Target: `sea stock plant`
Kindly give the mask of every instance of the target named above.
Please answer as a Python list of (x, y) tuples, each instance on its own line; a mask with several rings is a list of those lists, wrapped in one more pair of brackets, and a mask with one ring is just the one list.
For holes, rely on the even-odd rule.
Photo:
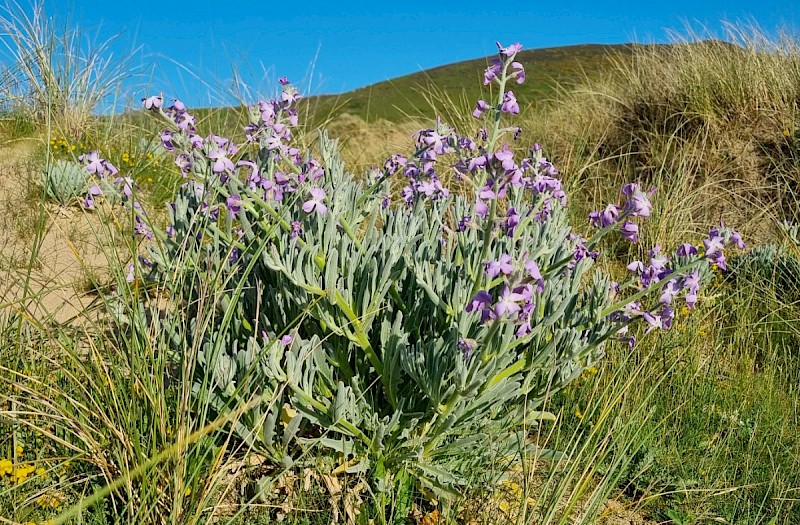
[(66, 160), (58, 159), (53, 162), (44, 170), (42, 183), (44, 191), (46, 197), (59, 203), (65, 205), (77, 200), (87, 193), (89, 176), (80, 164)]
[[(161, 96), (144, 98), (145, 107), (169, 122), (160, 139), (186, 180), (168, 207), (169, 222), (163, 229), (130, 197), (135, 233), (148, 247), (129, 267), (128, 280), (158, 282), (174, 299), (154, 317), (168, 336), (177, 370), (194, 370), (190, 388), (200, 410), (238, 414), (231, 425), (241, 441), (283, 469), (308, 464), (312, 447), (329, 448), (340, 472), (366, 473), (381, 503), (392, 493), (408, 496), (415, 486), (442, 500), (471, 484), (496, 481), (517, 456), (549, 458), (559, 453), (538, 448), (528, 431), (555, 416), (545, 411), (544, 402), (604, 356), (604, 346), (616, 338), (634, 344), (633, 323), (642, 322), (648, 331), (671, 328), (677, 300), (693, 308), (712, 266), (725, 268), (725, 248), (744, 245), (737, 232), (725, 227), (713, 228), (701, 248), (685, 242), (673, 252), (654, 246), (647, 261), (631, 261), (627, 281), (616, 283), (595, 265), (602, 238), (613, 233), (637, 243), (640, 219), (651, 216), (650, 194), (634, 182), (622, 187), (622, 202), (590, 214), (591, 238), (569, 225), (567, 199), (556, 170), (536, 143), (520, 159), (519, 128), (506, 124), (520, 109), (508, 84), (525, 82), (524, 66), (515, 60), (521, 45), (498, 46), (499, 54), (485, 71), (484, 84), (497, 87), (496, 101), (478, 101), (473, 114), (479, 129), (464, 134), (440, 121), (416, 134), (413, 154), (394, 155), (362, 181), (345, 172), (335, 142), (320, 130), (317, 152), (293, 146), (293, 130), (298, 126), (297, 89), (284, 78), (279, 98), (253, 106), (244, 145), (216, 135), (198, 136), (195, 119), (179, 100), (166, 107)], [(87, 197), (87, 204), (103, 194), (97, 186)]]

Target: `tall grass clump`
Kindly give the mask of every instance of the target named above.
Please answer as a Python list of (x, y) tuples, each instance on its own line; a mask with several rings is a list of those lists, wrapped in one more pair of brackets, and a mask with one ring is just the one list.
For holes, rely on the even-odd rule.
[(756, 28), (728, 25), (722, 39), (704, 39), (693, 33), (668, 45), (637, 46), (632, 55), (620, 56), (602, 79), (589, 81), (585, 86), (565, 94), (552, 106), (532, 116), (530, 124), (558, 154), (555, 158), (562, 166), (567, 180), (578, 180), (603, 196), (622, 180), (633, 178), (665, 182), (676, 189), (686, 199), (697, 197), (688, 221), (700, 225), (714, 218), (735, 222), (751, 235), (766, 239), (775, 221), (765, 219), (765, 213), (776, 219), (790, 219), (797, 215), (797, 184), (800, 179), (797, 136), (800, 123), (800, 45), (790, 36), (769, 37)]
[(47, 12), (43, 1), (35, 0), (29, 5), (20, 4), (14, 0), (7, 0), (0, 7), (0, 63), (3, 69), (0, 78), (0, 93), (6, 112), (24, 114), (29, 119), (40, 124), (51, 123), (63, 133), (76, 137), (86, 131), (97, 110), (113, 96), (118, 95), (121, 82), (131, 75), (130, 56), (114, 56), (111, 49), (117, 37), (99, 41), (66, 20)]

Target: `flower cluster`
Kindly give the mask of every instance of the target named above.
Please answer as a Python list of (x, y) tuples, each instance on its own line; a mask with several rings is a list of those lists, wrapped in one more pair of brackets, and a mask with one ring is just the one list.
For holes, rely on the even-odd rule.
[[(489, 213), (491, 203), (505, 198), (510, 188), (514, 188), (528, 190), (539, 206), (529, 210), (528, 214), (533, 215), (536, 220), (541, 222), (551, 213), (554, 205), (566, 206), (566, 195), (558, 178), (558, 171), (541, 153), (541, 148), (535, 144), (528, 156), (517, 163), (508, 144), (504, 144), (500, 150), (491, 154), (482, 148), (479, 155), (462, 161), (462, 165), (466, 165), (469, 173), (485, 172), (486, 176), (486, 183), (475, 191), (475, 214), (479, 217), (486, 217)], [(507, 232), (513, 237), (514, 226), (523, 218), (514, 207), (507, 210)]]
[[(517, 43), (504, 47), (497, 41), (499, 57), (493, 59), (491, 63), (484, 72), (484, 85), (488, 85), (493, 82), (497, 82), (503, 91), (507, 81), (513, 79), (519, 84), (525, 83), (525, 73), (523, 65), (514, 59), (523, 47)], [(513, 91), (504, 91), (499, 106), (500, 112), (511, 114), (517, 114), (521, 111)], [(492, 108), (489, 103), (481, 99), (476, 104), (473, 114), (474, 118), (480, 118)]]
[(502, 254), (499, 259), (485, 262), (484, 274), (491, 279), (501, 281), (494, 287), (495, 295), (486, 290), (479, 290), (470, 300), (465, 309), (468, 312), (479, 312), (481, 316), (481, 323), (500, 318), (510, 319), (517, 324), (516, 336), (521, 337), (531, 332), (531, 314), (536, 302), (536, 296), (545, 291), (545, 281), (535, 260), (524, 254), (518, 268), (510, 254)]
[[(19, 484), (25, 482), (34, 473), (38, 476), (45, 475), (45, 468), (37, 467), (31, 463), (22, 462), (15, 464), (11, 459), (0, 459), (0, 480), (4, 480), (7, 475), (10, 482)], [(18, 457), (23, 455), (24, 450), (21, 445), (17, 445), (16, 450), (16, 454)]]
[(127, 202), (132, 198), (135, 184), (131, 177), (120, 176), (118, 168), (109, 161), (101, 156), (98, 151), (92, 151), (80, 156), (77, 160), (84, 166), (84, 170), (92, 177), (93, 182), (89, 187), (83, 202), (84, 208), (93, 209), (97, 198), (102, 195), (106, 195), (115, 199), (120, 197)]
[[(674, 299), (682, 295), (688, 309), (693, 309), (697, 303), (704, 270), (710, 266), (725, 270), (725, 249), (731, 245), (743, 250), (745, 246), (739, 233), (723, 226), (710, 230), (708, 238), (703, 241), (705, 249), (703, 257), (700, 257), (698, 248), (690, 243), (682, 243), (671, 256), (663, 252), (660, 246), (653, 247), (649, 252), (649, 260), (646, 265), (643, 261), (634, 261), (627, 265), (627, 269), (635, 276), (633, 285), (637, 290), (646, 291), (654, 287), (659, 290), (658, 303), (654, 309), (644, 310), (640, 302), (634, 301), (627, 305), (623, 311), (613, 313), (615, 320), (626, 323), (636, 317), (641, 317), (648, 325), (647, 331), (670, 328), (675, 318)], [(620, 333), (627, 332), (624, 327)], [(676, 270), (676, 266), (683, 270)]]
[[(213, 220), (219, 220), (221, 208), (225, 210), (224, 216), (236, 219), (247, 205), (251, 195), (245, 195), (243, 191), (274, 205), (282, 203), (288, 194), (292, 194), (307, 183), (316, 183), (325, 175), (321, 163), (312, 156), (303, 156), (298, 148), (291, 145), (293, 137), (292, 129), (298, 125), (298, 113), (295, 106), (300, 97), (295, 87), (285, 78), (281, 78), (282, 92), (278, 98), (268, 101), (260, 101), (251, 108), (251, 121), (245, 128), (247, 143), (242, 149), (227, 138), (211, 134), (202, 138), (196, 131), (196, 118), (188, 112), (184, 104), (177, 99), (167, 108), (163, 110), (160, 97), (150, 97), (142, 100), (146, 109), (160, 113), (173, 123), (177, 129), (166, 129), (161, 132), (161, 141), (166, 149), (175, 153), (175, 164), (187, 181), (183, 188), (193, 188), (198, 198), (203, 200), (202, 211)], [(325, 204), (326, 194), (321, 187), (312, 187), (305, 190), (307, 198), (302, 208), (306, 213), (324, 214), (327, 208)], [(263, 164), (270, 159), (281, 167), (268, 174), (263, 171)], [(247, 152), (251, 144), (268, 158), (253, 158)], [(245, 180), (245, 188), (236, 189), (227, 184), (233, 180)], [(295, 235), (302, 235), (302, 229), (294, 228)], [(174, 225), (169, 225), (166, 230), (174, 232)]]
[(655, 193), (655, 188), (646, 192), (642, 190), (638, 183), (630, 183), (623, 186), (621, 192), (626, 200), (622, 208), (614, 204), (609, 204), (605, 209), (589, 213), (589, 218), (592, 225), (597, 228), (619, 228), (622, 237), (634, 243), (638, 242), (639, 234), (639, 225), (627, 219), (637, 217), (649, 217), (653, 208), (649, 197)]

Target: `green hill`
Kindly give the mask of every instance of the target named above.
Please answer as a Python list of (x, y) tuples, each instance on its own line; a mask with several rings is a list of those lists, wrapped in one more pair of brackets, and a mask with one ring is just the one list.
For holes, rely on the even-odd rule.
[[(490, 56), (442, 66), (363, 87), (341, 95), (324, 95), (309, 97), (305, 102), (307, 109), (318, 118), (330, 115), (345, 113), (356, 115), (369, 122), (380, 118), (393, 122), (405, 120), (407, 116), (430, 115), (430, 107), (425, 94), (430, 94), (439, 99), (443, 94), (454, 101), (472, 106), (477, 99), (488, 95), (488, 87), (482, 86), (483, 72), (494, 56)], [(510, 86), (522, 105), (539, 104), (555, 96), (560, 88), (568, 88), (607, 71), (614, 59), (628, 60), (641, 45), (631, 44), (609, 45), (587, 44), (572, 46), (525, 50), (518, 55), (518, 60), (525, 65), (527, 79), (524, 84)]]

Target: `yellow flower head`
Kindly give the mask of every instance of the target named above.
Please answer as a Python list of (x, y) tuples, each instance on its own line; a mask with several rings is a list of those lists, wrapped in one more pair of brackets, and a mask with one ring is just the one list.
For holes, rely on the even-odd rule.
[(0, 459), (0, 477), (6, 475), (10, 475), (13, 473), (14, 469), (13, 463), (7, 459)]

